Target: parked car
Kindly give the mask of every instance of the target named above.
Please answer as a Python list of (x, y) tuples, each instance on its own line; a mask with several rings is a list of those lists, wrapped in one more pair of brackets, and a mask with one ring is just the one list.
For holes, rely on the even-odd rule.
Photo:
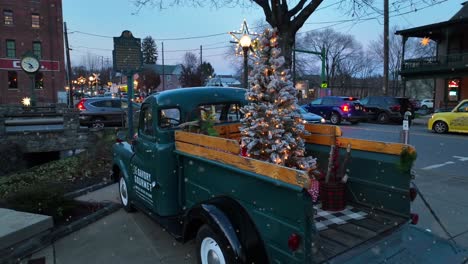
[[(81, 99), (77, 106), (80, 111), (80, 125), (96, 128), (102, 128), (107, 125), (110, 126), (125, 126), (126, 120), (126, 114), (128, 106), (127, 99), (114, 98), (110, 97), (94, 97), (92, 98), (85, 98)], [(133, 103), (133, 112), (139, 111), (140, 105), (136, 103)]]
[(419, 100), (415, 99), (409, 99), (410, 102), (412, 106), (412, 108), (414, 111), (418, 111), (421, 107), (421, 104)]
[(433, 109), (434, 105), (433, 103), (433, 99), (422, 99), (420, 105), (421, 105), (420, 109), (424, 110)]
[(468, 99), (462, 101), (450, 112), (442, 112), (436, 113), (432, 115), (428, 122), (428, 129), (433, 131), (437, 133), (456, 132), (464, 133), (468, 133)]
[(298, 109), (301, 115), (303, 120), (304, 120), (308, 123), (325, 123), (326, 121), (324, 118), (318, 115), (311, 113), (307, 112), (304, 107), (298, 107)]
[(321, 116), (335, 125), (339, 124), (343, 121), (348, 121), (352, 124), (356, 124), (362, 121), (367, 120), (367, 115), (365, 112), (363, 107), (358, 99), (354, 97), (332, 96), (328, 96), (313, 100), (313, 101), (303, 107), (309, 112)]
[(365, 107), (366, 111), (370, 120), (375, 120), (380, 123), (387, 123), (390, 121), (395, 121), (400, 122), (404, 119), (404, 115), (406, 111), (410, 111), (412, 115), (410, 116), (414, 119), (414, 110), (412, 105), (409, 99), (402, 97), (380, 96), (370, 96), (360, 100), (361, 104)]

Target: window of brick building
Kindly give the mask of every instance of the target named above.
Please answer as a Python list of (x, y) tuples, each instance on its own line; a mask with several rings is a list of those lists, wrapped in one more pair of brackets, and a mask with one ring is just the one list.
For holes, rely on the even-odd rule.
[(16, 58), (16, 45), (15, 40), (6, 40), (6, 57), (11, 58)]
[(5, 10), (3, 11), (4, 19), (4, 24), (7, 25), (13, 25), (13, 12), (10, 10)]
[(33, 43), (33, 54), (39, 59), (41, 59), (42, 55), (42, 51), (41, 42), (36, 41), (34, 42)]
[(37, 72), (35, 75), (35, 88), (38, 89), (43, 89), (44, 87), (44, 76), (42, 72)]
[(40, 28), (40, 15), (38, 14), (32, 14), (31, 19), (32, 17), (32, 28)]
[(15, 71), (8, 71), (8, 88), (11, 89), (18, 89), (18, 79), (17, 72)]

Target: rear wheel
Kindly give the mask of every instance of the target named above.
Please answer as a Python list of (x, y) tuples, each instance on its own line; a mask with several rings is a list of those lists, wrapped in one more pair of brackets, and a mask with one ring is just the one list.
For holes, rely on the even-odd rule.
[(131, 212), (135, 211), (134, 207), (131, 204), (130, 199), (127, 182), (126, 181), (125, 179), (121, 174), (119, 182), (119, 191), (121, 202), (124, 208), (127, 212)]
[(196, 237), (197, 247), (198, 263), (205, 264), (219, 264), (234, 263), (236, 262), (231, 249), (229, 251), (229, 243), (224, 236), (219, 236), (207, 225), (203, 225), (199, 230)]
[(331, 115), (330, 120), (331, 124), (335, 125), (339, 125), (341, 122), (341, 117), (338, 113), (334, 112)]
[(437, 133), (441, 133), (440, 134), (448, 132), (448, 126), (445, 122), (441, 121), (436, 121), (433, 126), (433, 130)]
[(389, 117), (387, 113), (383, 112), (379, 114), (377, 118), (378, 123), (379, 123), (383, 124), (388, 123), (389, 119)]
[(429, 108), (425, 105), (422, 105), (421, 108), (421, 109), (425, 111)]

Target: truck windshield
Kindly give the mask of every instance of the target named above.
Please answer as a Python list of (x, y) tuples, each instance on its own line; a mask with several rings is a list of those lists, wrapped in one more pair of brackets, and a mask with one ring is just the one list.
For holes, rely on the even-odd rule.
[(198, 113), (200, 118), (204, 120), (207, 119), (212, 119), (218, 123), (235, 122), (239, 122), (241, 117), (240, 108), (240, 103), (218, 103), (216, 104), (206, 104), (200, 105), (198, 109), (199, 109), (200, 113)]

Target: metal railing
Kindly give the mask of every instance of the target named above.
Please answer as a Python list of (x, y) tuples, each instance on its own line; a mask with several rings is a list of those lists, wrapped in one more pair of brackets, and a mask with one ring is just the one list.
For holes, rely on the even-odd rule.
[(425, 57), (405, 60), (402, 66), (402, 71), (410, 72), (411, 71), (423, 71), (440, 70), (456, 68), (465, 68), (465, 65), (468, 64), (468, 53), (455, 53), (453, 54), (439, 56)]

